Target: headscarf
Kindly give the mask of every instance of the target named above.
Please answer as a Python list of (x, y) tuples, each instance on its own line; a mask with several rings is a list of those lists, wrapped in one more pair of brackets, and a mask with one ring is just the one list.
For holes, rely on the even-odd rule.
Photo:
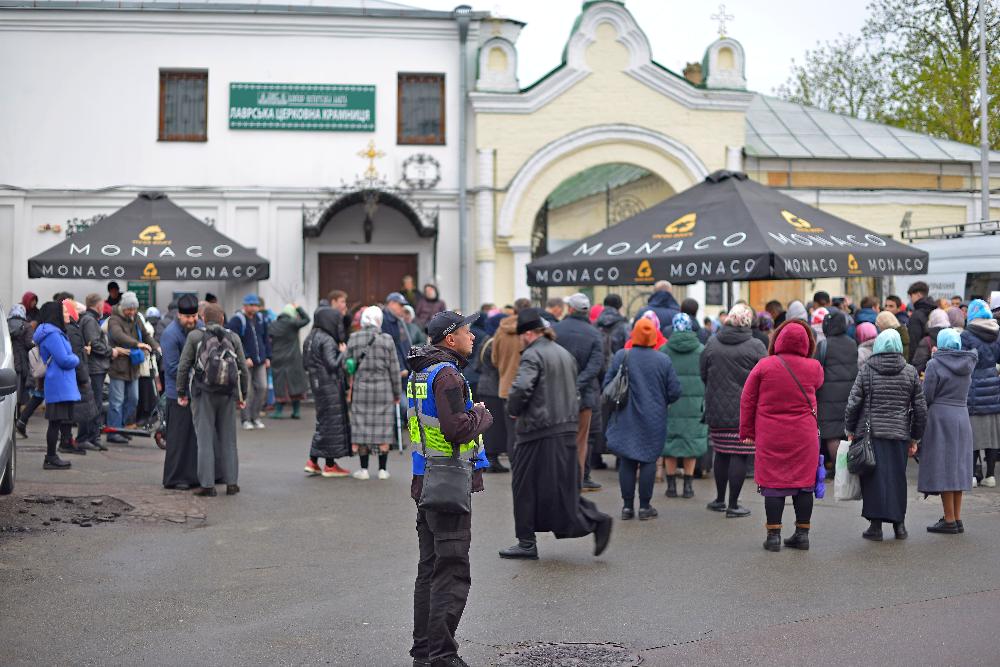
[(147, 320), (151, 318), (156, 318), (161, 317), (160, 311), (154, 306), (150, 306), (145, 313), (145, 317)]
[(291, 318), (295, 318), (297, 315), (297, 311), (296, 307), (291, 304), (286, 304), (280, 313), (290, 317)]
[(856, 340), (858, 344), (860, 344), (876, 338), (879, 333), (875, 325), (869, 322), (864, 322), (856, 326)]
[(804, 321), (808, 321), (807, 311), (801, 301), (796, 300), (790, 303), (786, 312), (786, 320), (798, 319)]
[(810, 320), (810, 324), (815, 328), (817, 325), (821, 327), (824, 319), (828, 315), (830, 311), (825, 307), (821, 306), (813, 310), (813, 312)]
[(362, 310), (360, 322), (362, 329), (367, 328), (372, 328), (381, 329), (383, 321), (383, 314), (381, 309), (376, 306), (370, 306)]
[(894, 330), (898, 328), (901, 325), (895, 315), (889, 311), (883, 309), (877, 316), (875, 324), (879, 331)]
[(589, 310), (588, 316), (591, 324), (594, 324), (604, 309), (604, 307), (601, 303), (596, 305), (592, 306)]
[(11, 307), (9, 317), (18, 317), (22, 319), (26, 319), (26, 310), (24, 304), (16, 304)]
[(937, 340), (937, 346), (939, 349), (962, 350), (962, 345), (961, 338), (959, 332), (953, 328), (945, 328), (938, 333)]
[(672, 327), (674, 332), (692, 331), (692, 322), (690, 316), (685, 313), (677, 313), (672, 320)]
[(726, 320), (726, 325), (730, 325), (736, 327), (749, 327), (753, 321), (754, 313), (749, 307), (744, 304), (736, 304), (730, 311)]
[[(659, 317), (651, 310), (644, 313), (633, 325), (633, 331), (636, 324), (643, 320), (648, 321), (652, 324), (655, 331), (656, 340), (655, 344), (650, 346), (659, 349), (668, 342), (666, 338), (661, 331)], [(633, 341), (631, 337), (625, 343), (625, 349), (631, 349), (633, 346)]]
[(763, 332), (770, 332), (774, 327), (774, 322), (770, 314), (765, 311), (761, 311), (756, 314), (757, 320), (757, 328)]
[(947, 310), (948, 318), (950, 327), (955, 328), (964, 328), (966, 321), (965, 313), (958, 307), (952, 307)]
[(902, 343), (898, 332), (893, 329), (889, 329), (881, 332), (876, 339), (873, 348), (873, 354), (894, 353), (902, 354)]
[(644, 318), (640, 318), (636, 323), (632, 331), (631, 340), (633, 347), (642, 347), (651, 348), (655, 346), (657, 341), (657, 330), (650, 319)]
[(68, 317), (71, 321), (75, 322), (79, 320), (79, 313), (76, 306), (76, 302), (72, 299), (64, 299), (61, 303), (64, 317)]
[(660, 330), (662, 327), (662, 325), (654, 310), (648, 310), (643, 313), (640, 319), (644, 318), (649, 320), (654, 324), (655, 329)]
[(979, 319), (993, 319), (993, 316), (986, 302), (981, 299), (975, 299), (968, 306), (967, 320), (970, 322)]
[(927, 328), (947, 328), (951, 326), (947, 312), (940, 308), (936, 308), (929, 314)]

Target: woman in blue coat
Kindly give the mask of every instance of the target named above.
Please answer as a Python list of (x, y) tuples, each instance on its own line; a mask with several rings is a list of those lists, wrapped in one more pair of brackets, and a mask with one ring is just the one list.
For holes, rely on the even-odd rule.
[(640, 501), (639, 520), (655, 518), (658, 513), (650, 504), (653, 492), (657, 460), (661, 455), (667, 432), (667, 406), (680, 398), (682, 389), (669, 357), (656, 350), (657, 330), (650, 320), (640, 317), (631, 333), (632, 349), (616, 351), (604, 380), (605, 387), (614, 378), (622, 364), (626, 365), (629, 384), (627, 401), (621, 409), (612, 413), (607, 431), (608, 448), (620, 458), (619, 479), (623, 501), (622, 520), (629, 520), (635, 516), (634, 505), (637, 471)]
[[(997, 365), (1000, 360), (1000, 327), (992, 315), (985, 301), (977, 299), (968, 304), (967, 327), (961, 334), (962, 350), (977, 350), (978, 361), (972, 375), (967, 404), (972, 430), (973, 451), (982, 452), (986, 463), (986, 470), (981, 483), (986, 487), (996, 487), (995, 469), (1000, 445), (1000, 376), (997, 372)], [(973, 468), (978, 478), (979, 466), (978, 460)]]
[(46, 302), (39, 311), (39, 324), (32, 339), (38, 346), (42, 362), (46, 365), (44, 392), (46, 418), (49, 422), (46, 437), (47, 451), (43, 464), (44, 469), (68, 469), (71, 464), (57, 456), (57, 446), (60, 438), (69, 443), (71, 436), (74, 403), (82, 399), (78, 388), (75, 369), (79, 364), (79, 359), (73, 352), (65, 330), (65, 323), (62, 303)]

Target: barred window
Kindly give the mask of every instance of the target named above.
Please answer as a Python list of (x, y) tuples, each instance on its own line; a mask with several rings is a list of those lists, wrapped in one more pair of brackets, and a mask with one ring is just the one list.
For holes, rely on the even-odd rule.
[(207, 141), (207, 89), (208, 71), (172, 70), (161, 70), (159, 86), (159, 132), (158, 137), (160, 141), (187, 141), (200, 142)]
[(399, 73), (398, 78), (398, 115), (397, 144), (434, 144), (443, 145), (445, 141), (445, 78), (443, 74), (427, 74)]

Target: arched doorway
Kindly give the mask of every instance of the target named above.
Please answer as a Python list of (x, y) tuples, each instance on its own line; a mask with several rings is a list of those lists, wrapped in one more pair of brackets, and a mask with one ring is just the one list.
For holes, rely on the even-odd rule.
[(320, 300), (336, 289), (348, 293), (348, 305), (353, 308), (381, 303), (389, 292), (400, 290), (403, 276), (411, 275), (418, 283), (432, 281), (436, 270), (436, 214), (428, 215), (392, 193), (355, 191), (337, 198), (323, 208), (322, 212), (304, 226), (306, 241), (304, 276), (306, 292)]
[[(535, 216), (531, 238), (531, 260), (536, 259), (619, 222), (661, 202), (675, 193), (674, 188), (658, 175), (641, 166), (622, 162), (612, 162), (587, 168), (561, 182), (546, 198)], [(544, 289), (532, 288), (531, 299), (543, 304), (549, 297), (565, 296), (579, 289), (574, 288)], [(643, 296), (647, 289), (632, 287), (617, 287), (612, 290), (620, 295), (626, 304)], [(595, 303), (600, 302), (610, 290), (600, 287), (583, 288)]]

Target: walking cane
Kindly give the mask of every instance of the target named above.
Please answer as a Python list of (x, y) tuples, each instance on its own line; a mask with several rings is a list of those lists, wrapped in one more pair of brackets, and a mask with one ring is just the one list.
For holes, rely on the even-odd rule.
[(399, 405), (396, 405), (394, 410), (396, 425), (397, 437), (399, 448), (399, 452), (401, 456), (403, 453), (402, 432), (399, 409)]

